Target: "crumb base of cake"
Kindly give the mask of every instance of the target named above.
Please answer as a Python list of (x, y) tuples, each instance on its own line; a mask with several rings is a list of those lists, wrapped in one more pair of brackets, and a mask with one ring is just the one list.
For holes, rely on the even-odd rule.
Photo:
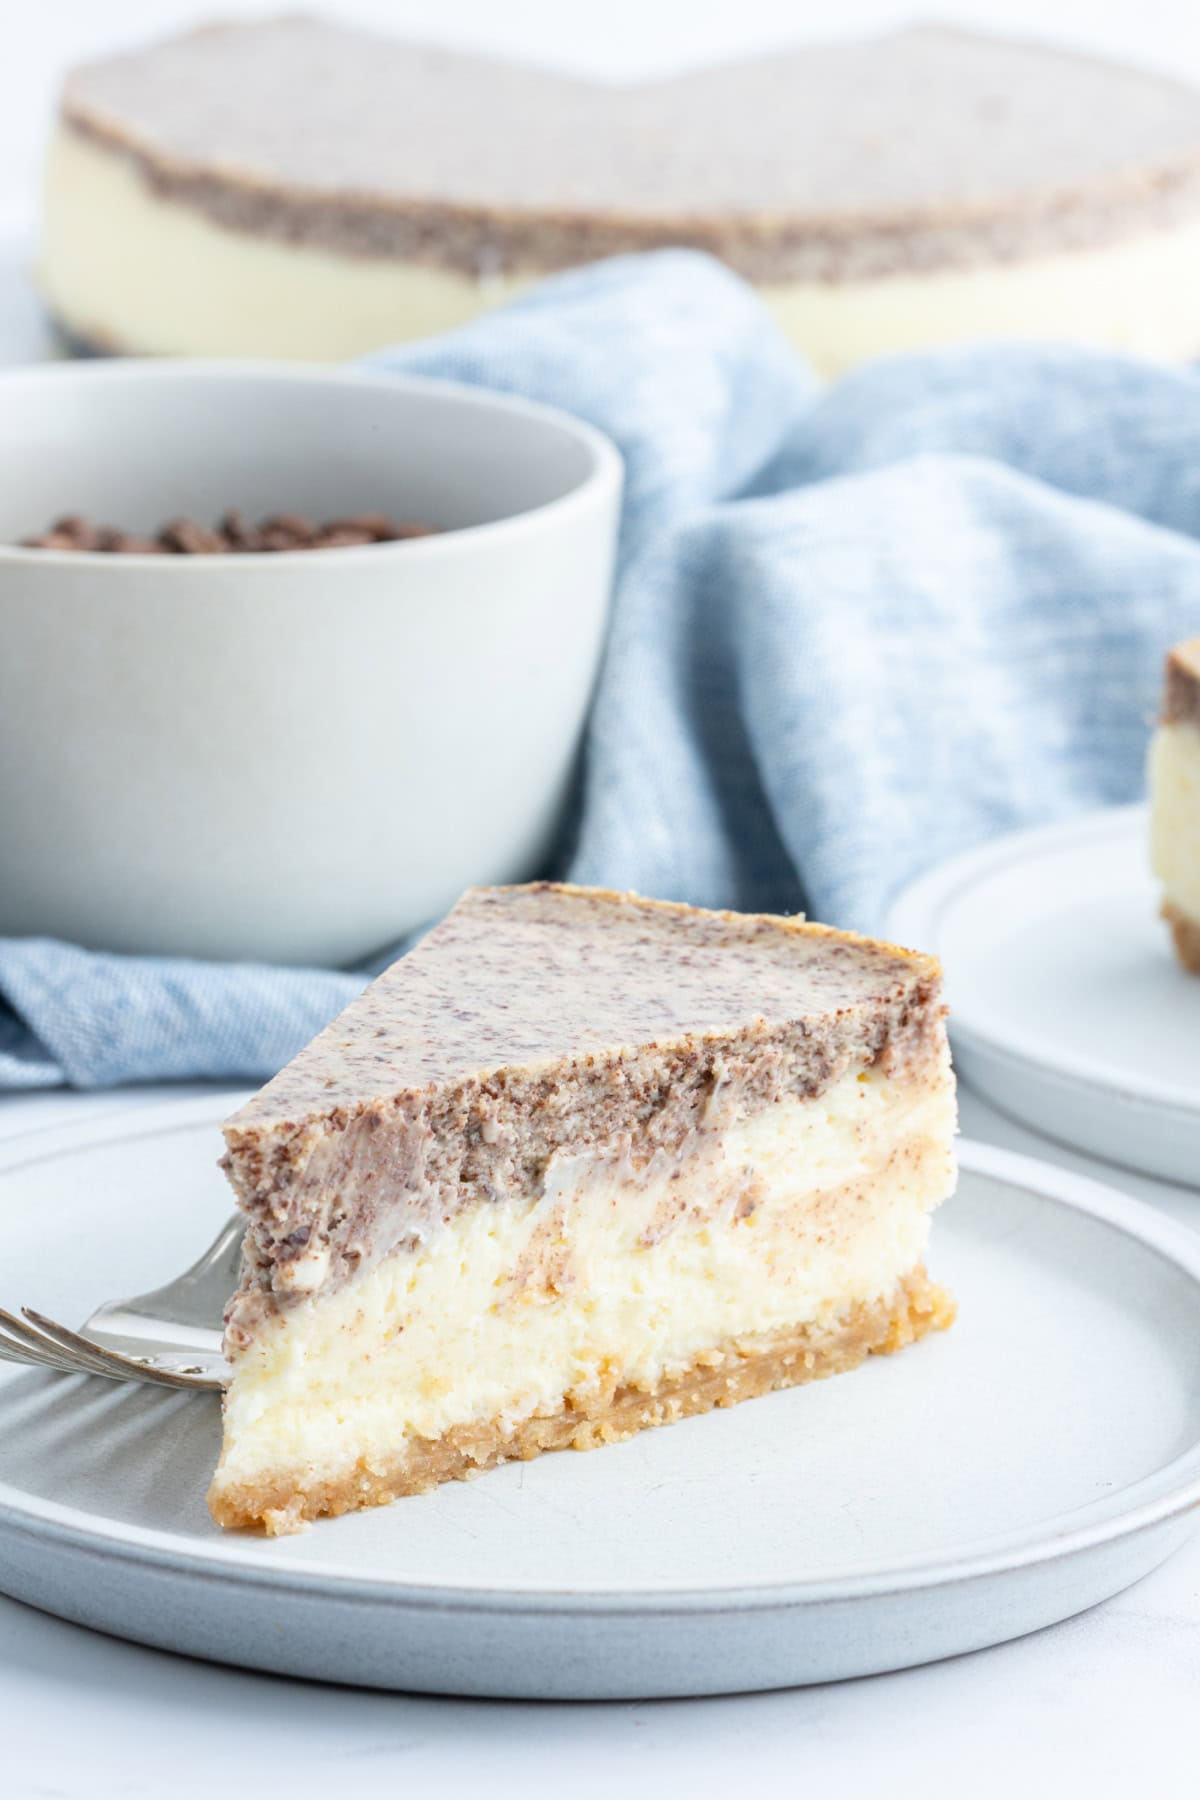
[(1168, 901), (1162, 908), (1162, 916), (1168, 923), (1173, 939), (1176, 956), (1181, 965), (1190, 972), (1200, 975), (1200, 921), (1194, 919)]
[(850, 1308), (838, 1317), (772, 1333), (749, 1345), (743, 1340), (706, 1351), (650, 1388), (613, 1383), (610, 1392), (590, 1396), (585, 1404), (568, 1401), (557, 1414), (532, 1416), (509, 1431), (491, 1420), (457, 1426), (438, 1439), (410, 1441), (393, 1460), (359, 1460), (328, 1475), (310, 1469), (264, 1471), (253, 1481), (213, 1484), (208, 1503), (215, 1521), (227, 1529), (262, 1527), (269, 1536), (294, 1532), (315, 1519), (386, 1504), (398, 1498), (428, 1491), (445, 1481), (470, 1479), (509, 1460), (531, 1460), (543, 1452), (570, 1448), (584, 1450), (622, 1441), (640, 1431), (855, 1368), (871, 1355), (892, 1353), (954, 1322), (955, 1304), (919, 1265), (886, 1297)]

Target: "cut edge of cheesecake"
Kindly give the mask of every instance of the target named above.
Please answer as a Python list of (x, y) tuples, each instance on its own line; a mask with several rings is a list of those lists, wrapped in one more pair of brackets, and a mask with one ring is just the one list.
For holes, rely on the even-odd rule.
[(1162, 888), (1160, 912), (1168, 926), (1177, 960), (1189, 973), (1200, 974), (1200, 636), (1171, 646), (1165, 661), (1162, 714), (1150, 748), (1149, 773), (1151, 804), (1151, 862)]
[(1165, 667), (1164, 698), (1161, 722), (1168, 725), (1186, 722), (1200, 725), (1200, 635), (1172, 646), (1167, 654)]
[(509, 1461), (529, 1461), (548, 1451), (589, 1450), (622, 1442), (639, 1432), (856, 1369), (871, 1355), (890, 1355), (953, 1323), (958, 1309), (948, 1290), (931, 1281), (922, 1263), (901, 1278), (890, 1295), (851, 1307), (828, 1322), (801, 1325), (748, 1343), (744, 1335), (703, 1351), (694, 1361), (648, 1386), (632, 1382), (569, 1400), (556, 1412), (537, 1412), (509, 1428), (491, 1419), (452, 1427), (440, 1437), (389, 1457), (359, 1456), (350, 1464), (298, 1486), (293, 1471), (267, 1470), (245, 1482), (214, 1482), (208, 1499), (213, 1519), (226, 1530), (261, 1528), (268, 1536), (288, 1535), (321, 1518), (332, 1518), (424, 1493), (446, 1482), (471, 1480)]
[[(251, 1221), (245, 1278), (227, 1316), (233, 1380), (226, 1398), (226, 1438), (209, 1505), (219, 1524), (292, 1531), (311, 1518), (376, 1504), (553, 1447), (589, 1448), (655, 1425), (852, 1367), (949, 1324), (954, 1305), (924, 1274), (929, 1212), (953, 1189), (953, 1100), (936, 959), (795, 919), (713, 912), (606, 890), (539, 883), (522, 888), (472, 890), (417, 951), (394, 967), (229, 1123), (230, 1171)], [(376, 1034), (380, 1007), (406, 1010), (411, 1041), (387, 1053), (400, 1074), (396, 1097), (369, 1093), (355, 1115), (325, 1070)], [(500, 980), (499, 1014), (454, 1019), (454, 987)], [(314, 1132), (298, 1100), (332, 1090), (337, 1129)], [(490, 1038), (528, 1050), (532, 1030), (561, 1048), (496, 1065)], [(544, 992), (520, 995), (537, 962), (562, 1004), (550, 1021)], [(772, 1014), (745, 997), (766, 976), (786, 990)], [(641, 997), (611, 995), (615, 971), (627, 967)], [(645, 998), (644, 985), (666, 964), (672, 990)], [(445, 1041), (435, 1053), (418, 1040), (441, 1017)], [(612, 1043), (611, 1018), (628, 1012), (626, 1041)], [(566, 1053), (592, 1011), (597, 1029)]]

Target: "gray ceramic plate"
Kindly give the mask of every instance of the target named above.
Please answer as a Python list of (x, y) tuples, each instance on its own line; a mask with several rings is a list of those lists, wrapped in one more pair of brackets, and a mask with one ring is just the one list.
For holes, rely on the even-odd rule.
[(957, 1068), (993, 1103), (1046, 1134), (1097, 1156), (1187, 1185), (1200, 1186), (1200, 982), (1177, 965), (1158, 911), (1160, 897), (1149, 868), (1149, 823), (1144, 806), (1106, 810), (1053, 826), (1010, 836), (942, 864), (918, 880), (895, 902), (886, 926), (889, 938), (936, 952), (944, 962)]
[[(202, 1498), (219, 1439), (216, 1402), (8, 1368), (0, 1375), (0, 1587), (69, 1619), (156, 1646), (268, 1670), (359, 1684), (478, 1695), (593, 1697), (699, 1694), (813, 1682), (897, 1668), (995, 1643), (1066, 1617), (1118, 1591), (1159, 1563), (1194, 1526), (1200, 1489), (1200, 1236), (1115, 1193), (1022, 1157), (964, 1144), (962, 1188), (935, 1224), (933, 1268), (958, 1294), (961, 1319), (950, 1333), (840, 1378), (657, 1431), (591, 1455), (559, 1454), (281, 1540), (223, 1536), (209, 1522)], [(1, 1300), (77, 1319), (98, 1296), (148, 1287), (185, 1264), (228, 1210), (216, 1160), (218, 1103), (207, 1099), (14, 1141), (0, 1153)]]

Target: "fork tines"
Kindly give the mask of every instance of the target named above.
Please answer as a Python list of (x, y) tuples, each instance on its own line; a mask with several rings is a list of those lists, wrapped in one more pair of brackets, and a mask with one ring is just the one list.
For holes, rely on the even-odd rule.
[(23, 1308), (19, 1317), (0, 1308), (0, 1358), (37, 1366), (49, 1366), (66, 1373), (91, 1374), (119, 1381), (139, 1380), (178, 1389), (217, 1385), (195, 1373), (157, 1368), (153, 1364), (112, 1351), (29, 1308)]

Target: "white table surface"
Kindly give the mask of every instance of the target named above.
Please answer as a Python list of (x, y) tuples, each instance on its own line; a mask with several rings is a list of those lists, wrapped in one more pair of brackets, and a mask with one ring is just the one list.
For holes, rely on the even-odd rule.
[[(292, 1800), (344, 1791), (353, 1800), (417, 1791), (418, 1783), (455, 1797), (479, 1783), (490, 1800), (560, 1791), (570, 1800), (676, 1792), (691, 1796), (798, 1795), (822, 1779), (836, 1783), (838, 1799), (922, 1800), (951, 1786), (972, 1800), (1060, 1798), (1194, 1800), (1200, 1783), (1200, 1537), (1140, 1585), (1083, 1616), (1023, 1640), (922, 1669), (806, 1690), (696, 1701), (589, 1705), (460, 1701), (359, 1692), (272, 1678), (172, 1657), (88, 1632), (0, 1597), (0, 1797), (4, 1800), (209, 1800), (233, 1779), (245, 1794), (281, 1789)], [(964, 1093), (963, 1128), (973, 1136), (1049, 1158), (1134, 1192), (1200, 1229), (1200, 1194), (1114, 1171), (1044, 1142)], [(87, 1095), (55, 1093), (0, 1097), (0, 1135), (37, 1131), (122, 1108), (153, 1107), (194, 1088)]]

